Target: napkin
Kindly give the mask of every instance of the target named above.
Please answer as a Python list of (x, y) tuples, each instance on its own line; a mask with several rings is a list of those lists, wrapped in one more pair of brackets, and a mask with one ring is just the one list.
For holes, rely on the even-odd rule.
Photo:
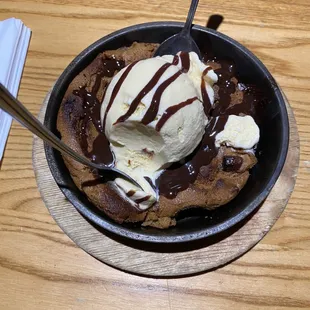
[[(19, 86), (24, 65), (29, 44), (31, 32), (29, 28), (24, 25), (20, 19), (11, 18), (0, 22), (0, 82), (9, 90), (12, 95), (16, 97), (18, 92)], [(9, 115), (0, 109), (0, 162), (2, 159), (4, 150), (11, 125), (12, 119)]]

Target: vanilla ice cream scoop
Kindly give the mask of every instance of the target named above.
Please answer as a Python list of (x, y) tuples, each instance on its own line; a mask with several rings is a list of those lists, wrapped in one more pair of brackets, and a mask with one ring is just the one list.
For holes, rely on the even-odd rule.
[(166, 56), (147, 59), (130, 64), (115, 75), (108, 87), (102, 104), (101, 113), (102, 124), (115, 156), (115, 166), (135, 179), (142, 187), (144, 191), (138, 190), (133, 184), (121, 179), (116, 179), (116, 184), (122, 195), (134, 205), (143, 210), (152, 205), (159, 198), (154, 185), (156, 179), (164, 169), (173, 163), (178, 161), (192, 153), (202, 139), (208, 119), (205, 112), (212, 107), (214, 94), (212, 87), (217, 80), (217, 76), (212, 69), (201, 62), (196, 54), (182, 52), (175, 56)]

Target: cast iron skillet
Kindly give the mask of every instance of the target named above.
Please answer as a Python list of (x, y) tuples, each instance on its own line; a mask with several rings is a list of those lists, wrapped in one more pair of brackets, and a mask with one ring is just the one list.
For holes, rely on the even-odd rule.
[[(258, 163), (251, 171), (251, 175), (246, 185), (236, 198), (226, 205), (211, 212), (196, 209), (181, 212), (177, 218), (177, 226), (166, 230), (159, 230), (152, 228), (143, 228), (138, 225), (119, 225), (109, 218), (88, 201), (86, 197), (75, 185), (59, 153), (45, 144), (46, 157), (52, 174), (61, 190), (67, 198), (84, 217), (104, 229), (121, 236), (136, 240), (159, 243), (172, 243), (192, 241), (217, 234), (231, 227), (244, 219), (256, 209), (268, 195), (275, 183), (283, 167), (287, 155), (289, 131), (288, 118), (284, 100), (275, 81), (264, 65), (249, 51), (242, 45), (230, 38), (216, 31), (199, 26), (194, 26), (192, 30), (193, 37), (202, 51), (211, 46), (216, 56), (233, 58), (236, 64), (238, 78), (246, 83), (257, 83), (267, 95), (269, 103), (265, 109), (264, 122), (260, 128), (261, 136), (257, 151)], [(120, 30), (102, 38), (87, 48), (72, 61), (59, 78), (53, 90), (48, 103), (44, 124), (53, 132), (59, 135), (56, 128), (56, 120), (59, 107), (65, 92), (69, 84), (78, 73), (82, 70), (102, 51), (131, 45), (133, 41), (160, 43), (170, 36), (180, 31), (183, 24), (175, 22), (155, 22), (136, 25)]]

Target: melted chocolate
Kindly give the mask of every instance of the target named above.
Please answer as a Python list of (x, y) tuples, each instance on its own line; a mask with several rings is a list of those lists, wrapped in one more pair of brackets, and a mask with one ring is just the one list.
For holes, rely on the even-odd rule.
[(190, 62), (189, 53), (187, 52), (181, 52), (179, 58), (180, 56), (182, 67), (181, 71), (184, 73), (187, 73), (189, 70), (190, 66)]
[[(108, 140), (105, 135), (106, 134), (100, 133), (99, 133), (97, 137), (95, 139), (93, 143), (92, 150), (89, 154), (88, 156), (93, 162), (98, 163), (98, 164), (103, 163), (107, 165), (112, 165), (114, 162), (114, 157), (112, 153), (110, 149), (110, 144)], [(106, 151), (109, 149), (110, 151)]]
[[(139, 204), (150, 199), (151, 197), (151, 195), (147, 195), (138, 199), (134, 200), (135, 203)], [(136, 192), (135, 190), (130, 190), (130, 191), (126, 193), (127, 198), (128, 197), (132, 197)]]
[(97, 94), (101, 85), (102, 78), (105, 77), (113, 77), (115, 73), (115, 72), (120, 70), (125, 66), (125, 62), (120, 60), (108, 59), (102, 59), (101, 57), (102, 65), (101, 71), (99, 71), (96, 75), (96, 79), (92, 89), (92, 94)]
[[(114, 158), (109, 146), (109, 142), (106, 137), (102, 128), (100, 116), (101, 104), (97, 98), (97, 94), (102, 83), (102, 78), (107, 77), (113, 77), (116, 71), (122, 69), (125, 65), (124, 61), (119, 61), (112, 59), (102, 59), (102, 63), (101, 70), (96, 75), (96, 79), (91, 91), (87, 91), (86, 86), (81, 87), (77, 90), (73, 91), (73, 94), (80, 97), (83, 102), (84, 117), (81, 121), (80, 130), (80, 142), (81, 148), (85, 156), (89, 158), (94, 162), (99, 163), (103, 163), (107, 165), (112, 165), (114, 161)], [(89, 152), (88, 134), (90, 121), (93, 124), (98, 134), (93, 143), (92, 148)]]
[(179, 60), (179, 56), (177, 55), (175, 55), (171, 64), (176, 66), (177, 64), (178, 66)]
[(170, 107), (166, 109), (166, 110), (161, 117), (157, 123), (155, 128), (157, 131), (161, 131), (160, 130), (170, 117), (176, 113), (178, 111), (184, 107), (191, 104), (196, 100), (199, 98), (195, 97)]
[(227, 172), (236, 171), (237, 171), (241, 168), (243, 161), (242, 157), (238, 156), (224, 156), (222, 166), (223, 166), (223, 170)]
[(131, 63), (125, 70), (120, 78), (114, 87), (112, 91), (111, 97), (106, 109), (103, 122), (103, 128), (105, 128), (105, 126), (107, 114), (109, 111), (124, 81), (133, 67), (137, 62), (138, 61)]
[(143, 197), (139, 199), (137, 199), (134, 201), (138, 204), (139, 204), (145, 201), (150, 200), (148, 199), (152, 196), (150, 195), (148, 195)]
[(204, 108), (204, 111), (207, 116), (208, 116), (210, 111), (212, 107), (208, 94), (206, 88), (206, 83), (204, 79), (204, 76), (212, 69), (211, 67), (207, 67), (203, 72), (201, 79), (201, 88), (202, 100)]
[(163, 172), (157, 180), (157, 185), (159, 188), (159, 193), (170, 199), (174, 198), (179, 192), (188, 188), (191, 184), (195, 182), (201, 167), (209, 165), (211, 163), (212, 159), (216, 157), (218, 150), (215, 145), (215, 138), (216, 134), (223, 130), (227, 120), (228, 116), (221, 116), (223, 117), (214, 118), (207, 124), (204, 136), (200, 144), (192, 154), (186, 158), (184, 164), (177, 163), (172, 165)]
[(214, 105), (211, 112), (210, 111), (211, 116), (216, 116), (226, 114), (228, 108), (231, 102), (231, 95), (235, 92), (236, 88), (235, 84), (232, 80), (234, 76), (235, 72), (235, 66), (233, 62), (226, 60), (220, 62), (221, 67), (214, 70), (218, 77), (218, 82), (214, 85), (218, 85), (219, 88), (218, 93), (218, 97), (216, 101), (215, 99)]
[(126, 195), (129, 197), (133, 196), (136, 192), (135, 190), (130, 190), (129, 193), (128, 191)]
[[(92, 92), (88, 92), (84, 86), (78, 90), (74, 90), (73, 94), (81, 97), (83, 101), (84, 117), (81, 121), (80, 130), (80, 142), (81, 148), (85, 156), (89, 158), (94, 162), (99, 163), (103, 163), (108, 165), (112, 164), (114, 159), (111, 151), (109, 151), (109, 143), (107, 139), (103, 133), (100, 118), (100, 109), (101, 105), (96, 97)], [(93, 143), (93, 148), (89, 151), (88, 135), (87, 133), (89, 129), (89, 122), (93, 123), (94, 126), (99, 133)]]
[[(214, 105), (210, 111), (210, 116), (213, 117), (221, 115), (249, 115), (253, 117), (255, 121), (259, 124), (261, 120), (260, 116), (264, 103), (264, 96), (257, 86), (253, 85), (249, 85), (241, 83), (237, 83), (236, 77), (236, 71), (234, 62), (230, 60), (225, 59), (220, 61), (215, 58), (216, 62), (220, 63), (221, 68), (214, 70), (218, 77), (218, 82), (214, 85), (218, 87), (218, 98), (215, 99)], [(242, 98), (239, 103), (232, 104), (232, 97), (237, 91), (242, 93)]]

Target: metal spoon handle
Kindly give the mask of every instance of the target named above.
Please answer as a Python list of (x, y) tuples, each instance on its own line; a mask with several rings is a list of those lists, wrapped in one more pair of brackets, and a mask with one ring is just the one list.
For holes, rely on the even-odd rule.
[(187, 19), (183, 29), (182, 32), (183, 35), (187, 35), (191, 33), (190, 32), (191, 27), (195, 14), (199, 1), (200, 0), (192, 0), (187, 17)]
[(106, 172), (112, 172), (117, 174), (121, 176), (134, 184), (140, 188), (142, 187), (133, 179), (128, 175), (121, 171), (115, 168), (110, 167), (103, 164), (97, 164), (92, 162), (86, 158), (80, 155), (74, 151), (64, 143), (34, 117), (17, 99), (13, 97), (5, 87), (0, 83), (0, 108), (9, 114), (34, 134), (62, 153), (72, 157), (74, 159), (82, 164), (99, 170), (103, 170)]
[(141, 189), (141, 186), (133, 179), (128, 175), (121, 171), (115, 168), (107, 166), (103, 164), (97, 164), (92, 162), (86, 158), (80, 155), (73, 150), (64, 143), (56, 136), (36, 119), (17, 99), (13, 97), (5, 87), (0, 83), (0, 108), (9, 114), (34, 134), (62, 153), (72, 157), (75, 160), (87, 166), (103, 171), (107, 173), (115, 173), (134, 184)]
[(72, 149), (65, 144), (34, 117), (19, 101), (12, 96), (2, 84), (0, 84), (0, 108), (9, 114), (13, 117), (24, 126), (30, 130), (34, 134), (40, 138), (45, 141), (54, 148), (61, 152), (66, 154), (70, 156), (80, 163), (96, 168), (96, 165), (89, 160), (73, 151)]

